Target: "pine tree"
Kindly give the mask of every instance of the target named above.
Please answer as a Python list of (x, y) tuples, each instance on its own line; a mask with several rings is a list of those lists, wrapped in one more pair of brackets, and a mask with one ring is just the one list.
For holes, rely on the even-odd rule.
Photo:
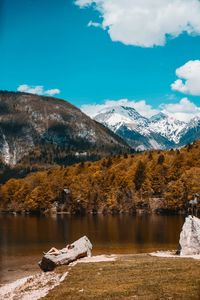
[(145, 168), (146, 170), (145, 165), (142, 161), (139, 161), (137, 165), (134, 177), (134, 182), (136, 191), (140, 190), (141, 187), (145, 180), (146, 177)]

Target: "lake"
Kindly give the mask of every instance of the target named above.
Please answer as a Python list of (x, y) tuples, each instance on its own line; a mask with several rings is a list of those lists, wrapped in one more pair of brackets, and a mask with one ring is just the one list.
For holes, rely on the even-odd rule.
[(179, 237), (184, 220), (184, 216), (168, 216), (148, 215), (130, 216), (126, 215), (114, 216), (102, 216), (104, 215), (77, 217), (79, 216), (59, 215), (54, 217), (36, 216), (26, 216), (0, 215), (0, 284), (12, 281), (18, 278), (32, 274), (39, 270), (37, 263), (41, 257), (43, 252), (54, 246), (58, 248), (62, 248), (68, 243), (72, 242), (82, 236), (87, 234), (93, 245), (93, 254), (119, 254), (144, 253), (159, 250), (167, 250), (176, 249), (178, 245)]

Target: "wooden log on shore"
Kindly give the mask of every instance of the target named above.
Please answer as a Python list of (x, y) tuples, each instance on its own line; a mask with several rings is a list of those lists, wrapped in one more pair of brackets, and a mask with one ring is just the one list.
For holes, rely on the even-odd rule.
[(38, 263), (41, 269), (45, 272), (52, 271), (58, 266), (63, 265), (67, 265), (72, 262), (80, 258), (88, 256), (91, 256), (92, 245), (89, 239), (85, 236), (83, 236), (78, 240), (71, 244), (67, 247), (60, 250), (58, 254), (45, 254), (40, 262)]

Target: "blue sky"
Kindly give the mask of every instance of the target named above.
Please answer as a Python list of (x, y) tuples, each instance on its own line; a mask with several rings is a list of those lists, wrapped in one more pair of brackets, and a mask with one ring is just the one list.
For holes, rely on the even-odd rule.
[[(183, 92), (179, 90), (172, 90), (171, 85), (177, 78), (175, 70), (190, 61), (200, 60), (200, 36), (196, 25), (196, 34), (180, 33), (175, 39), (172, 33), (166, 43), (162, 46), (140, 45), (140, 37), (130, 38), (130, 42), (124, 41), (120, 35), (116, 32), (117, 28), (125, 24), (116, 24), (115, 33), (108, 33), (102, 21), (106, 21), (106, 11), (98, 9), (98, 0), (96, 2), (96, 9), (90, 5), (91, 0), (79, 0), (76, 6), (73, 0), (8, 0), (4, 0), (1, 8), (0, 19), (0, 68), (1, 72), (0, 89), (5, 90), (16, 90), (20, 85), (37, 86), (43, 86), (45, 91), (58, 88), (61, 92), (55, 96), (68, 100), (77, 106), (85, 104), (102, 103), (106, 99), (118, 100), (124, 98), (132, 100), (138, 100), (145, 99), (147, 103), (156, 108), (162, 103), (175, 103), (184, 97), (188, 97), (190, 101), (199, 106), (199, 92)], [(96, 23), (89, 27), (87, 25), (91, 20)], [(118, 2), (120, 0), (108, 0)], [(135, 42), (136, 38), (139, 44)], [(100, 27), (104, 26), (104, 30)]]

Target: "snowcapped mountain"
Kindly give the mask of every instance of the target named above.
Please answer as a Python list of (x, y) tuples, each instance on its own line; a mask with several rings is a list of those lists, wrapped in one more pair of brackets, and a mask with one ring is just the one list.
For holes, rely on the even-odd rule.
[(99, 114), (95, 117), (95, 120), (103, 124), (111, 129), (115, 132), (122, 126), (125, 125), (130, 129), (132, 130), (141, 131), (144, 135), (149, 133), (148, 130), (148, 122), (149, 122), (147, 118), (141, 116), (134, 108), (130, 107), (121, 106), (118, 106), (114, 107), (110, 107), (109, 109), (105, 109), (101, 110)]
[(151, 148), (157, 148), (155, 149), (164, 148), (159, 144), (158, 144), (156, 140), (153, 136), (149, 137), (150, 136), (149, 125), (149, 120), (138, 113), (135, 109), (131, 107), (121, 106), (117, 106), (115, 107), (111, 107), (108, 109), (101, 110), (97, 116), (96, 114), (95, 120), (101, 123), (113, 131), (121, 137), (126, 140), (131, 147), (138, 150), (143, 150)]
[(112, 107), (106, 108), (98, 112), (94, 119), (110, 129), (127, 141), (130, 146), (137, 150), (156, 149), (164, 149), (177, 148), (193, 141), (200, 138), (200, 117), (196, 117), (188, 123), (178, 120), (161, 112), (157, 114), (150, 118), (147, 118), (140, 115), (134, 108), (126, 106), (116, 106)]
[(149, 127), (153, 133), (154, 132), (155, 132), (159, 134), (168, 139), (168, 140), (177, 144), (179, 143), (181, 137), (181, 133), (184, 128), (185, 128), (186, 124), (186, 123), (173, 118), (173, 117), (168, 116), (161, 112), (160, 113), (150, 118), (150, 122)]
[(180, 133), (181, 137), (179, 142), (181, 146), (182, 146), (186, 144), (191, 143), (196, 140), (199, 139), (200, 139), (200, 116), (195, 116), (194, 118), (190, 120), (190, 122), (186, 124), (186, 125), (182, 130)]

